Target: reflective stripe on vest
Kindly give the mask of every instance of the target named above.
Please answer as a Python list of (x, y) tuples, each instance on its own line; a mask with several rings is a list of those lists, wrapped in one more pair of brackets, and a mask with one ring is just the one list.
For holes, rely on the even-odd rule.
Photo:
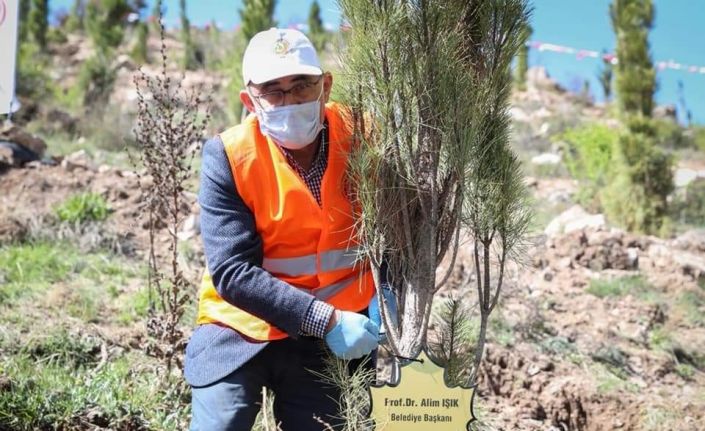
[[(281, 280), (298, 289), (309, 293), (341, 310), (358, 311), (365, 309), (374, 293), (374, 283), (368, 264), (359, 258), (360, 249), (354, 240), (355, 218), (353, 208), (345, 192), (347, 159), (350, 148), (350, 133), (343, 118), (343, 111), (334, 103), (325, 106), (329, 137), (328, 164), (321, 183), (321, 206), (317, 202), (304, 182), (291, 167), (279, 148), (269, 139), (262, 136), (255, 116), (249, 116), (245, 122), (221, 134), (222, 139), (237, 190), (245, 204), (254, 215), (257, 232), (262, 240), (263, 257), (262, 268)], [(198, 313), (198, 324), (215, 322), (226, 325), (253, 339), (260, 340), (273, 340), (288, 337), (286, 333), (265, 321), (231, 304), (219, 296), (207, 270), (202, 281)], [(238, 298), (230, 298), (234, 304)]]
[[(274, 274), (283, 274), (292, 276), (309, 275), (313, 275), (317, 273), (317, 255), (311, 254), (306, 256), (287, 258), (265, 258), (261, 267)], [(335, 250), (322, 253), (320, 256), (320, 271), (332, 271), (351, 268), (360, 260), (358, 254), (359, 250), (358, 246), (350, 249)]]

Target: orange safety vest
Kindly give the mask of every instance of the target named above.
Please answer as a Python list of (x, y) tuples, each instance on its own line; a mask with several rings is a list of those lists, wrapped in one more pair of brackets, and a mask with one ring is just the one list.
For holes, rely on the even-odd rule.
[[(262, 267), (281, 280), (307, 292), (341, 310), (360, 311), (367, 307), (374, 293), (374, 282), (368, 264), (358, 259), (354, 231), (355, 222), (352, 205), (344, 187), (351, 136), (340, 105), (326, 104), (325, 114), (328, 122), (328, 164), (321, 182), (321, 207), (304, 182), (289, 164), (284, 154), (271, 139), (262, 135), (256, 117), (251, 115), (243, 123), (220, 134), (229, 162), (236, 186), (244, 202), (255, 216), (256, 229), (262, 240), (264, 257)], [(255, 340), (274, 340), (288, 337), (285, 332), (265, 321), (240, 309), (221, 298), (215, 288), (207, 269), (201, 283), (197, 324), (218, 323), (226, 325)]]

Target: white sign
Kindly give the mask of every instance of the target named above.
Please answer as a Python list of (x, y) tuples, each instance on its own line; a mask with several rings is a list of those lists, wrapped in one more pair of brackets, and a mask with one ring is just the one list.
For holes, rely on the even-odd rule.
[(17, 53), (18, 0), (0, 0), (0, 114), (8, 113), (14, 98), (15, 80), (15, 72)]

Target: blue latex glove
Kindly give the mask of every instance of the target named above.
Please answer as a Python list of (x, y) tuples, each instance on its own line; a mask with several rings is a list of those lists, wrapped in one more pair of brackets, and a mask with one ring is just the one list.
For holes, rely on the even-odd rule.
[[(380, 343), (386, 341), (386, 329), (383, 324), (380, 308), (377, 295), (375, 293), (370, 303), (368, 309), (368, 313), (372, 322), (376, 323), (380, 330), (378, 339)], [(398, 310), (397, 312), (396, 296), (393, 290), (387, 285), (383, 285), (381, 289), (389, 314), (389, 319), (397, 324)]]
[(378, 343), (377, 338), (379, 330), (378, 326), (364, 315), (357, 313), (345, 311), (336, 311), (339, 315), (336, 325), (326, 334), (325, 339), (328, 346), (337, 357), (344, 359), (355, 359), (369, 353), (377, 347)]

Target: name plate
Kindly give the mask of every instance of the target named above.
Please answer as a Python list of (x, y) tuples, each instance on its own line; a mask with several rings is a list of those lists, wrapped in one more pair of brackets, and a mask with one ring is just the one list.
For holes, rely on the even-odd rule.
[(371, 413), (376, 425), (376, 431), (466, 431), (475, 418), (472, 411), (472, 404), (475, 388), (447, 387), (444, 378), (444, 369), (431, 361), (423, 351), (416, 360), (401, 368), (398, 374), (399, 378), (396, 383), (370, 387), (372, 403)]

